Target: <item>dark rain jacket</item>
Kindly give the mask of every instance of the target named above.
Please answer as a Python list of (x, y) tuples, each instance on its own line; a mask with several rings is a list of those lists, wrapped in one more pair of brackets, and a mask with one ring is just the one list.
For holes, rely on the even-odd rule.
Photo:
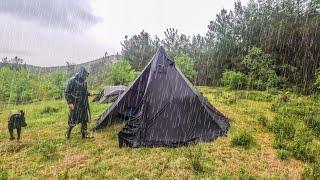
[(8, 129), (10, 130), (17, 129), (21, 129), (21, 127), (26, 127), (27, 125), (25, 121), (25, 119), (24, 112), (20, 110), (12, 110), (10, 113), (8, 120)]
[(79, 72), (77, 73), (75, 77), (71, 78), (68, 82), (67, 89), (66, 87), (65, 94), (65, 98), (68, 104), (73, 104), (75, 109), (71, 110), (70, 110), (68, 122), (69, 126), (74, 126), (79, 123), (87, 123), (89, 120), (89, 109), (88, 96), (89, 94), (87, 88), (87, 82), (83, 81), (83, 77), (88, 75), (89, 74), (84, 68), (80, 68)]

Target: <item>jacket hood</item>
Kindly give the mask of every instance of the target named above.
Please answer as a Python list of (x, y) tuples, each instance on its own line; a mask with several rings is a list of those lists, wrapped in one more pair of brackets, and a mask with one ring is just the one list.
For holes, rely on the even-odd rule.
[(89, 72), (83, 67), (82, 66), (80, 67), (79, 68), (77, 71), (76, 77), (83, 79), (84, 79), (89, 76)]

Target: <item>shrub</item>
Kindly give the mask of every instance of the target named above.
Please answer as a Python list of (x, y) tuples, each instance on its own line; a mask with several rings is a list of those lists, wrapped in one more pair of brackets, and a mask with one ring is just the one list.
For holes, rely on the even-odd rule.
[(282, 118), (290, 119), (293, 121), (300, 121), (306, 119), (304, 118), (314, 114), (315, 110), (315, 109), (310, 107), (307, 103), (303, 102), (295, 103), (286, 103), (286, 104), (278, 102), (278, 108), (276, 109), (277, 115), (284, 117)]
[(32, 75), (28, 73), (26, 69), (16, 70), (11, 70), (8, 68), (0, 68), (0, 99), (8, 100), (11, 102), (19, 103), (23, 102), (27, 102), (35, 99), (36, 93), (36, 89), (34, 88), (32, 79), (33, 77)]
[(233, 90), (242, 89), (246, 86), (246, 78), (244, 74), (240, 72), (231, 71), (227, 71), (223, 73), (222, 80), (223, 85)]
[(186, 54), (179, 54), (181, 55), (177, 56), (174, 58), (176, 66), (180, 69), (185, 76), (191, 81), (193, 81), (194, 77), (197, 75), (197, 71), (195, 69), (195, 61), (192, 59)]
[(300, 160), (312, 162), (314, 161), (317, 155), (317, 151), (318, 151), (316, 147), (312, 141), (314, 137), (313, 138), (312, 133), (308, 128), (304, 128), (304, 127), (298, 129), (294, 137), (294, 139), (291, 145), (291, 150), (293, 154), (294, 157)]
[(315, 162), (307, 165), (303, 168), (302, 177), (306, 179), (315, 180), (316, 180), (320, 179), (320, 162), (319, 160)]
[(65, 81), (66, 83), (67, 78), (67, 74), (63, 72), (54, 72), (56, 73), (49, 74), (47, 78), (49, 82), (49, 86), (47, 88), (46, 86), (45, 92), (46, 90), (45, 94), (49, 94), (46, 96), (55, 99), (60, 99), (64, 97)]
[(123, 58), (122, 58), (115, 64), (110, 65), (108, 69), (107, 78), (107, 83), (111, 85), (127, 85), (135, 79), (138, 74), (138, 73), (131, 68), (131, 66), (128, 61), (127, 61)]
[(277, 88), (281, 86), (286, 82), (286, 78), (277, 75), (275, 67), (273, 66), (274, 62), (274, 60), (271, 56), (271, 55), (264, 52), (261, 48), (253, 47), (243, 59), (241, 62), (244, 65), (249, 69), (249, 79), (248, 83), (249, 87), (260, 90), (268, 89), (273, 88)]
[(240, 130), (237, 134), (234, 134), (236, 135), (232, 137), (231, 141), (231, 145), (236, 146), (245, 147), (243, 148), (248, 148), (254, 145), (255, 145), (255, 141), (252, 135), (248, 131), (244, 130)]
[(265, 90), (266, 86), (265, 88), (265, 84), (262, 80), (256, 79), (250, 76), (247, 76), (246, 79), (247, 85), (247, 89), (263, 90)]
[(266, 87), (267, 91), (268, 89), (283, 88), (287, 83), (287, 79), (283, 77), (281, 77), (277, 75), (275, 70), (271, 69), (270, 69), (267, 71), (268, 75), (267, 74), (268, 78), (266, 83)]
[(65, 84), (67, 77), (66, 73), (61, 72), (49, 73), (43, 73), (39, 74), (33, 71), (29, 71), (23, 68), (14, 70), (3, 66), (0, 70), (0, 100), (3, 100), (16, 103), (27, 102), (38, 100), (42, 100), (47, 98), (52, 99), (59, 99), (63, 97), (63, 91), (65, 87)]
[(289, 150), (290, 142), (291, 141), (285, 140), (285, 139), (278, 136), (275, 136), (275, 138), (272, 146), (274, 147), (272, 148), (279, 149), (284, 149)]
[(271, 130), (275, 133), (277, 139), (278, 138), (288, 140), (293, 140), (295, 133), (295, 128), (293, 122), (289, 120), (281, 118), (281, 117), (276, 116), (272, 122), (271, 122), (270, 126)]
[(287, 149), (290, 143), (293, 139), (294, 138), (295, 130), (294, 124), (290, 121), (285, 119), (282, 119), (277, 116), (276, 116), (273, 121), (271, 121), (269, 128), (273, 131), (275, 135), (275, 139), (274, 144), (273, 143), (274, 148)]

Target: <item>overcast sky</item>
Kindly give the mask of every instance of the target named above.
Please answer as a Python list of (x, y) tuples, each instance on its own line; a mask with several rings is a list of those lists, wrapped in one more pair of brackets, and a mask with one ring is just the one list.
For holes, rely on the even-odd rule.
[[(89, 61), (103, 56), (106, 51), (110, 54), (121, 53), (121, 46), (120, 42), (124, 40), (124, 36), (136, 34), (144, 30), (151, 34), (152, 38), (156, 35), (163, 37), (163, 33), (166, 28), (174, 27), (181, 33), (189, 35), (198, 34), (205, 35), (207, 31), (207, 26), (211, 20), (214, 20), (217, 13), (223, 8), (231, 10), (234, 4), (234, 0), (121, 0), (10, 0), (0, 0), (0, 58), (6, 57), (10, 58), (16, 56), (23, 58), (29, 64), (44, 66), (64, 65), (66, 61), (77, 63)], [(242, 0), (243, 4), (247, 3), (250, 0)]]

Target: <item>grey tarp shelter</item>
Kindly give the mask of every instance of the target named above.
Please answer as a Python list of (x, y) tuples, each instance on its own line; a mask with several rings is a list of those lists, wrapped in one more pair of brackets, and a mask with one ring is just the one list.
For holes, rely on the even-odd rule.
[(116, 101), (116, 100), (127, 88), (126, 86), (120, 85), (118, 86), (110, 86), (104, 87), (102, 91), (101, 91), (99, 95), (97, 95), (94, 99), (95, 102), (103, 103), (107, 103)]
[(109, 109), (99, 116), (93, 130), (98, 130), (118, 121), (127, 120), (126, 124), (118, 134), (119, 143), (120, 147), (125, 146), (133, 147), (146, 146), (156, 147), (157, 146), (164, 146), (175, 147), (201, 141), (211, 141), (227, 133), (229, 126), (229, 120), (221, 113), (206, 101), (204, 97), (197, 91), (183, 74), (176, 68), (173, 60), (165, 51), (161, 46), (151, 60), (144, 69), (141, 74), (134, 82), (116, 101)]

